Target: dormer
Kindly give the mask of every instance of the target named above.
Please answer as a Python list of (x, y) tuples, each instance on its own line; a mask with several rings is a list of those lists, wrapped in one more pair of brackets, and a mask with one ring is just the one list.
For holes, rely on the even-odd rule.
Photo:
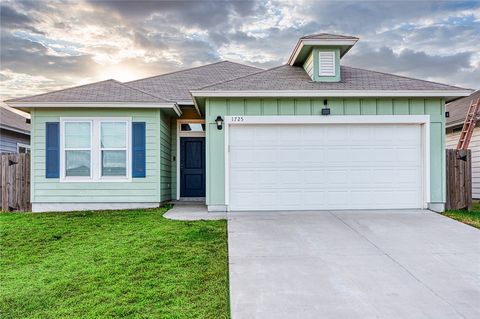
[(303, 67), (313, 81), (318, 82), (338, 82), (341, 80), (340, 75), (340, 60), (355, 44), (359, 40), (356, 37), (321, 33), (300, 38), (291, 55), (288, 62), (292, 66), (299, 66)]

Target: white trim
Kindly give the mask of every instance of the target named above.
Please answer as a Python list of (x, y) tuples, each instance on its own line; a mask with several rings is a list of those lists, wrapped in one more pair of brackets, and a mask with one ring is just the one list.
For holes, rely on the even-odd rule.
[[(60, 175), (59, 182), (132, 182), (131, 161), (131, 142), (132, 136), (131, 127), (132, 117), (60, 117)], [(65, 173), (65, 122), (90, 122), (91, 138), (90, 148), (86, 149), (90, 151), (90, 176), (80, 177), (82, 176), (76, 176), (68, 177)], [(122, 148), (122, 150), (126, 149), (126, 176), (102, 176), (101, 171), (101, 152), (102, 148), (100, 147), (101, 129), (101, 122), (126, 122), (126, 148)]]
[(443, 213), (445, 210), (445, 203), (429, 203), (428, 205), (428, 209), (434, 212), (441, 213)]
[(224, 123), (225, 134), (224, 143), (224, 152), (225, 160), (224, 164), (225, 174), (224, 180), (225, 204), (227, 207), (227, 211), (230, 211), (229, 202), (230, 198), (229, 171), (229, 131), (231, 125), (280, 124), (416, 124), (421, 125), (422, 131), (422, 172), (422, 184), (423, 192), (421, 208), (427, 209), (430, 201), (430, 115), (345, 115), (341, 116), (225, 116)]
[(180, 137), (205, 137), (207, 132), (191, 132), (181, 131), (181, 123), (206, 123), (204, 119), (177, 119), (177, 138), (176, 142), (177, 146), (176, 159), (176, 190), (177, 188), (176, 195), (176, 200), (180, 200), (180, 144)]
[(63, 102), (4, 102), (9, 106), (13, 108), (160, 108), (160, 109), (164, 108), (168, 109), (169, 108), (173, 109), (178, 116), (182, 116), (182, 112), (179, 106), (175, 103), (154, 103), (146, 102), (148, 103), (131, 102), (133, 103), (127, 102), (69, 102), (71, 103)]
[(227, 206), (225, 205), (208, 205), (207, 208), (208, 212), (227, 212)]
[(77, 203), (73, 202), (59, 203), (43, 203), (39, 202), (37, 203), (33, 202), (32, 205), (32, 212), (52, 212), (71, 211), (94, 210), (112, 210), (127, 209), (150, 208), (155, 208), (160, 206), (160, 203), (156, 202), (142, 202), (120, 203), (116, 202), (86, 203)]
[(31, 146), (30, 144), (26, 144), (18, 142), (16, 143), (17, 147), (17, 153), (19, 153), (19, 148), (22, 147), (26, 149), (31, 150)]
[(336, 39), (300, 39), (294, 49), (294, 50), (289, 58), (288, 63), (289, 65), (293, 65), (296, 61), (300, 53), (305, 45), (313, 46), (317, 45), (318, 46), (350, 46), (344, 53), (346, 53), (350, 48), (355, 45), (358, 39), (344, 39), (338, 38)]
[(389, 91), (385, 90), (381, 91), (377, 90), (256, 90), (252, 91), (191, 91), (192, 96), (197, 97), (461, 97), (468, 96), (474, 91), (466, 90), (435, 90), (431, 91), (421, 90), (395, 90)]

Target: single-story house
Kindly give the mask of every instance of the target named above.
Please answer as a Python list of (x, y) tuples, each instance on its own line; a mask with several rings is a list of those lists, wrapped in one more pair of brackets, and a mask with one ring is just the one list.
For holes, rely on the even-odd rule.
[[(480, 89), (467, 97), (462, 98), (446, 104), (446, 111), (450, 114), (446, 119), (446, 147), (450, 149), (455, 149), (458, 143), (463, 125), (470, 105), (472, 100), (477, 101), (480, 97)], [(473, 199), (480, 199), (480, 132), (479, 121), (477, 121), (477, 125), (474, 129), (469, 146), (471, 153), (472, 161), (471, 159), (472, 173), (472, 195)]]
[(30, 150), (30, 119), (25, 116), (12, 111), (0, 105), (0, 153), (28, 153)]
[(391, 209), (414, 208), (443, 211), (445, 201), (445, 102), (472, 94), (468, 89), (343, 65), (342, 59), (358, 41), (357, 37), (328, 34), (317, 34), (300, 38), (286, 64), (266, 70), (226, 61), (124, 83), (110, 80), (7, 101), (10, 106), (29, 111), (32, 117), (32, 206), (34, 211), (152, 207), (171, 200), (204, 198), (209, 211), (365, 209)]

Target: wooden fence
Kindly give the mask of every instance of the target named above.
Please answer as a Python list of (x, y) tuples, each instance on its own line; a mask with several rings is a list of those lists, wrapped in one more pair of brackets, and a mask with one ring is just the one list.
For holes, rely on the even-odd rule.
[(459, 151), (452, 149), (446, 149), (446, 191), (447, 195), (446, 202), (446, 210), (465, 209), (470, 209), (472, 202), (472, 181), (471, 158), (471, 150)]
[(0, 188), (1, 197), (0, 202), (2, 211), (11, 211), (15, 210), (22, 211), (28, 211), (31, 209), (30, 196), (30, 154), (1, 154), (1, 160), (0, 179), (1, 181)]

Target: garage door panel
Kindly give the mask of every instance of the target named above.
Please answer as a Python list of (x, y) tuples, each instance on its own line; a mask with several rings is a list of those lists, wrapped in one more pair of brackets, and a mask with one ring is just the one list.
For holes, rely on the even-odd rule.
[(420, 126), (406, 125), (258, 125), (236, 125), (230, 128), (229, 179), (230, 210), (344, 209), (395, 208), (421, 208), (422, 178), (421, 133)]

